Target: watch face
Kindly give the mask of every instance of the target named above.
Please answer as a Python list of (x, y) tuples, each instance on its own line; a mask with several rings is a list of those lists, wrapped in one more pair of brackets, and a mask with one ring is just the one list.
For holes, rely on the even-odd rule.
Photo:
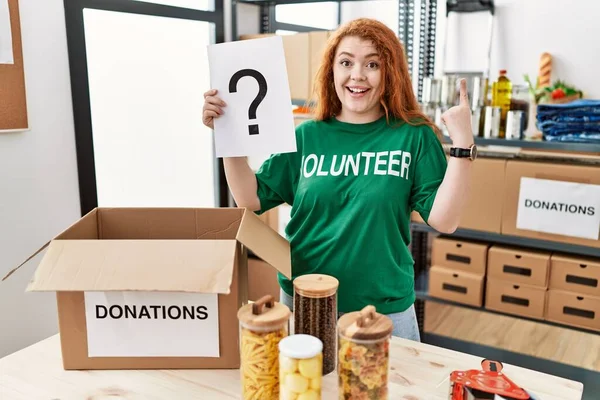
[(477, 149), (476, 145), (473, 145), (471, 148), (471, 159), (474, 160), (477, 158)]

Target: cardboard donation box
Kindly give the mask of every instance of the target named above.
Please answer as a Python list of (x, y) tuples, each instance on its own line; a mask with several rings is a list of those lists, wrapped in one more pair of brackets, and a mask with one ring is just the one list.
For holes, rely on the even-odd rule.
[(240, 368), (237, 310), (248, 301), (247, 248), (286, 276), (292, 275), (288, 242), (250, 211), (239, 208), (174, 209), (168, 208), (96, 208), (51, 241), (43, 258), (28, 286), (27, 291), (57, 291), (58, 316), (64, 369), (105, 369)]
[(600, 247), (600, 167), (594, 166), (554, 164), (509, 160), (506, 166), (506, 189), (504, 193), (502, 224), (502, 234), (520, 236), (592, 247)]

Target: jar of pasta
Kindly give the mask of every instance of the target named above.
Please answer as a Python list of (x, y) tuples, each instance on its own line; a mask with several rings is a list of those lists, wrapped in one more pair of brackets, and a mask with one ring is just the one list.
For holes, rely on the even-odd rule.
[(267, 295), (255, 302), (244, 306), (239, 309), (238, 314), (240, 333), (240, 352), (241, 362), (240, 366), (242, 393), (243, 400), (258, 399), (279, 399), (279, 353), (278, 346), (280, 341), (289, 334), (288, 326), (291, 313), (288, 307), (273, 300), (272, 295)]
[(313, 336), (302, 334), (295, 334), (282, 339), (279, 344), (280, 391), (280, 400), (321, 400), (322, 374), (323, 357), (322, 354), (323, 344), (319, 339)]
[(384, 315), (377, 313), (374, 306), (366, 306), (362, 311), (345, 314), (338, 320), (338, 370), (339, 400), (356, 399), (371, 399), (384, 400), (388, 399), (389, 342), (393, 328), (392, 320)]
[(336, 278), (321, 274), (309, 274), (297, 277), (293, 282), (294, 288), (294, 333), (314, 336), (323, 342), (323, 376), (335, 370), (336, 362), (336, 327), (338, 310), (337, 305), (337, 291), (339, 283)]

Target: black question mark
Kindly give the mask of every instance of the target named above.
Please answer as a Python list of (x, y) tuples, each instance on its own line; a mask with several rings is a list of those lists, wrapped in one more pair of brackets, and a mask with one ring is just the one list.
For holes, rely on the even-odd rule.
[[(267, 92), (267, 84), (266, 80), (262, 74), (254, 69), (242, 69), (234, 74), (231, 78), (229, 84), (229, 93), (237, 93), (237, 83), (243, 76), (249, 76), (253, 78), (257, 81), (259, 88), (258, 94), (250, 105), (248, 112), (248, 116), (250, 120), (256, 119), (256, 110), (265, 97)], [(249, 127), (249, 134), (254, 135), (259, 134), (259, 128), (258, 124), (251, 124)]]

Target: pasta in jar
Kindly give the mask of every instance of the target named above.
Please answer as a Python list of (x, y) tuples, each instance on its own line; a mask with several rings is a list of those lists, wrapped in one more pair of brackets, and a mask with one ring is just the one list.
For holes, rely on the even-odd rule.
[(247, 400), (278, 399), (280, 386), (279, 377), (279, 342), (288, 335), (288, 323), (291, 312), (286, 306), (273, 301), (272, 296), (266, 296), (256, 302), (242, 307), (238, 312), (238, 318), (240, 322), (240, 368), (242, 392), (242, 399)]
[(368, 306), (359, 312), (344, 314), (338, 322), (338, 384), (340, 400), (388, 400), (389, 343), (393, 326), (389, 317), (376, 313), (374, 306)]

